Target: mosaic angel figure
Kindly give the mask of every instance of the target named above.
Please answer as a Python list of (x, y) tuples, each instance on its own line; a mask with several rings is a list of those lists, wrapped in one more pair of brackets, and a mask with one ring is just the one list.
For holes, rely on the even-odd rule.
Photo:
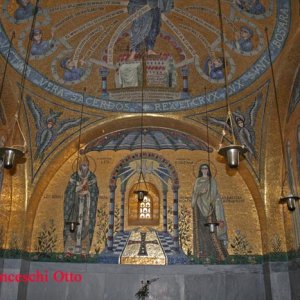
[[(43, 160), (45, 152), (50, 146), (57, 137), (69, 129), (79, 125), (81, 121), (81, 118), (75, 119), (66, 119), (59, 122), (59, 119), (63, 113), (61, 112), (57, 112), (51, 109), (49, 110), (49, 114), (46, 115), (34, 102), (29, 95), (26, 97), (27, 105), (30, 110), (33, 117), (35, 121), (35, 125), (37, 130), (36, 137), (36, 151), (34, 155), (34, 159), (38, 159)], [(88, 119), (83, 117), (82, 122), (84, 122)]]
[[(253, 158), (257, 159), (257, 154), (255, 148), (255, 130), (254, 130), (257, 114), (260, 108), (262, 100), (262, 95), (260, 92), (255, 99), (255, 101), (249, 106), (245, 112), (243, 112), (239, 109), (238, 109), (232, 113), (235, 124), (233, 128), (235, 136), (241, 144), (246, 146), (249, 151), (249, 159), (251, 162)], [(225, 120), (219, 119), (212, 117), (208, 117), (208, 122), (215, 125), (221, 127), (226, 129), (224, 130), (230, 131), (230, 126)]]

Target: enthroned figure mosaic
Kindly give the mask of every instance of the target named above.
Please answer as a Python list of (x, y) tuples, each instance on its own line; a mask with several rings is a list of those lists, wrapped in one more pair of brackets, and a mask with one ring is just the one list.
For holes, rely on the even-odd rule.
[[(200, 113), (188, 116), (189, 121), (207, 125), (214, 132), (221, 127), (228, 129), (218, 110), (213, 108), (212, 114), (205, 118), (203, 107), (207, 104), (214, 104), (224, 100), (224, 64), (228, 65), (229, 95), (234, 97), (267, 72), (269, 65), (263, 32), (266, 22), (270, 29), (272, 58), (274, 62), (284, 46), (289, 29), (291, 4), (288, 0), (222, 1), (224, 17), (225, 55), (222, 55), (217, 2), (207, 1), (177, 0), (87, 1), (83, 2), (61, 1), (42, 1), (37, 8), (31, 0), (4, 0), (2, 6), (3, 17), (0, 29), (0, 53), (6, 58), (9, 47), (9, 31), (15, 30), (17, 39), (13, 40), (9, 64), (21, 74), (28, 49), (29, 57), (26, 80), (32, 84), (25, 100), (26, 119), (30, 138), (30, 158), (32, 183), (50, 156), (78, 133), (79, 127), (90, 129), (103, 118), (102, 113), (121, 112), (133, 114), (143, 112), (161, 114), (200, 108)], [(35, 224), (33, 241), (38, 243), (44, 238), (54, 241), (49, 249), (66, 257), (95, 255), (98, 262), (109, 263), (163, 264), (186, 264), (196, 259), (207, 261), (215, 260), (220, 261), (233, 253), (230, 242), (234, 239), (234, 232), (246, 232), (252, 243), (260, 229), (254, 199), (239, 173), (234, 180), (244, 188), (240, 192), (227, 189), (226, 181), (232, 180), (221, 164), (212, 154), (212, 165), (207, 160), (207, 154), (214, 152), (211, 146), (193, 136), (169, 129), (148, 127), (142, 132), (137, 128), (118, 130), (90, 141), (80, 153), (86, 159), (74, 164), (74, 156), (61, 167), (60, 181), (54, 175), (41, 198)], [(262, 127), (269, 86), (267, 82), (254, 94), (242, 95), (244, 102), (236, 100), (233, 113), (239, 142), (250, 149), (245, 158), (260, 181), (261, 142), (265, 136), (256, 129)], [(137, 176), (141, 169), (146, 175), (149, 193), (141, 202), (137, 201), (134, 193)], [(237, 205), (250, 214), (242, 217), (251, 219), (253, 228), (243, 227), (233, 218)], [(51, 222), (53, 231), (48, 234), (38, 230), (46, 215)], [(220, 226), (213, 235), (202, 225), (210, 220), (218, 221)], [(70, 231), (67, 223), (74, 214), (78, 220), (75, 230)], [(86, 112), (80, 121), (78, 108), (80, 103), (94, 113)], [(145, 150), (142, 165), (138, 151), (142, 137)], [(37, 96), (41, 90), (56, 100), (51, 102), (47, 97)], [(254, 251), (261, 253), (260, 239)], [(5, 114), (0, 106), (0, 118), (3, 122)], [(33, 31), (30, 25), (33, 18), (36, 22)], [(210, 87), (205, 96), (203, 91), (205, 85)], [(89, 89), (86, 94), (81, 91), (88, 85)], [(52, 235), (59, 236), (57, 241)]]
[[(145, 112), (165, 112), (190, 109), (204, 105), (203, 85), (211, 87), (207, 94), (207, 102), (211, 103), (225, 99), (222, 87), (224, 80), (223, 67), (226, 59), (228, 69), (229, 94), (237, 94), (259, 78), (269, 67), (264, 34), (265, 27), (267, 23), (272, 39), (270, 43), (273, 61), (278, 56), (284, 45), (290, 27), (290, 1), (273, 1), (269, 0), (251, 1), (242, 1), (238, 0), (222, 2), (225, 42), (225, 58), (221, 50), (220, 28), (217, 2), (207, 1), (140, 0), (73, 3), (62, 1), (58, 4), (48, 1), (43, 1), (36, 10), (34, 2), (25, 0), (15, 1), (5, 0), (2, 6), (3, 16), (0, 39), (2, 55), (6, 56), (9, 46), (9, 37), (5, 34), (13, 27), (19, 41), (14, 41), (10, 63), (18, 72), (22, 71), (20, 66), (26, 55), (26, 44), (30, 41), (28, 74), (27, 79), (40, 88), (71, 103), (79, 103), (82, 98), (81, 87), (92, 82), (94, 87), (84, 101), (87, 106), (110, 111), (135, 112), (140, 111), (141, 82), (144, 81)], [(142, 55), (145, 61), (145, 72), (142, 76)], [(35, 17), (35, 28), (31, 31), (30, 22)]]

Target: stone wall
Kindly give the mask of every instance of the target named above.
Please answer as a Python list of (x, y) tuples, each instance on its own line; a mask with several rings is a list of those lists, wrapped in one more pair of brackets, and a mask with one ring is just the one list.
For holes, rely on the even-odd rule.
[[(300, 273), (299, 260), (291, 263), (269, 263), (262, 265), (217, 265), (165, 266), (134, 266), (70, 263), (55, 263), (27, 262), (23, 260), (3, 260), (3, 274), (14, 274), (23, 273), (36, 274), (40, 272), (40, 278), (48, 282), (32, 282), (28, 283), (6, 282), (1, 282), (1, 300), (33, 300), (38, 299), (49, 300), (58, 299), (62, 300), (69, 299), (75, 300), (80, 299), (115, 300), (119, 299), (126, 300), (136, 299), (135, 294), (142, 286), (141, 281), (156, 279), (149, 285), (149, 299), (165, 300), (228, 299), (252, 299), (299, 299), (300, 293), (298, 282)], [(74, 281), (82, 278), (79, 282)], [(66, 282), (71, 280), (74, 282)]]

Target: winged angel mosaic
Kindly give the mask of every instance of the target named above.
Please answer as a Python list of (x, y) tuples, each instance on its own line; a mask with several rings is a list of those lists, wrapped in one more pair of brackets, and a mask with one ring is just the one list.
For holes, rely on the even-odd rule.
[[(271, 43), (274, 59), (280, 53), (289, 29), (290, 7), (289, 1), (253, 0), (243, 0), (221, 1), (223, 16), (225, 43), (225, 57), (222, 56), (218, 10), (218, 1), (167, 0), (89, 1), (71, 3), (67, 2), (39, 1), (37, 9), (35, 1), (25, 0), (10, 1), (4, 0), (2, 7), (4, 18), (2, 31), (14, 24), (18, 39), (16, 47), (17, 52), (11, 63), (16, 69), (20, 70), (20, 63), (26, 56), (27, 41), (31, 39), (28, 80), (51, 93), (71, 102), (78, 103), (82, 96), (79, 92), (81, 84), (89, 84), (92, 88), (86, 101), (87, 105), (107, 110), (120, 111), (139, 111), (138, 103), (141, 98), (141, 84), (145, 81), (145, 111), (172, 111), (196, 107), (204, 104), (203, 86), (208, 84), (212, 89), (207, 96), (209, 103), (224, 99), (224, 61), (228, 66), (229, 93), (235, 94), (257, 79), (268, 67), (264, 33), (265, 23), (273, 31), (271, 37), (279, 39)], [(36, 12), (36, 22), (32, 31), (31, 21)], [(3, 44), (2, 53), (7, 50)], [(142, 56), (146, 59), (142, 63)]]
[[(60, 135), (69, 129), (79, 125), (81, 121), (80, 118), (59, 120), (63, 112), (50, 109), (48, 115), (37, 105), (35, 103), (29, 94), (26, 98), (27, 105), (35, 121), (36, 130), (36, 150), (34, 155), (34, 159), (39, 159), (42, 161), (44, 157), (46, 151), (56, 139)], [(82, 120), (84, 122), (88, 119), (84, 118)]]
[[(253, 158), (257, 158), (257, 155), (255, 147), (255, 141), (256, 143), (255, 134), (255, 130), (254, 130), (256, 118), (262, 102), (262, 95), (260, 92), (255, 99), (245, 111), (243, 111), (239, 108), (232, 112), (233, 117), (233, 121), (235, 124), (233, 127), (235, 136), (239, 139), (240, 144), (245, 145), (249, 152), (248, 156), (251, 162)], [(213, 117), (208, 117), (208, 122), (215, 125), (225, 129), (229, 133), (231, 129), (228, 123), (224, 120)]]

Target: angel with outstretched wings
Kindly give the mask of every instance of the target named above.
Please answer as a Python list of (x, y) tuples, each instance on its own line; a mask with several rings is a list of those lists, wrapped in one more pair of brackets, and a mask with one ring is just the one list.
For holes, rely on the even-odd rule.
[[(234, 134), (240, 143), (242, 145), (246, 146), (249, 152), (249, 159), (251, 162), (253, 158), (257, 159), (257, 154), (255, 148), (255, 130), (254, 130), (256, 118), (261, 105), (262, 99), (262, 95), (260, 92), (256, 97), (254, 102), (249, 106), (245, 112), (242, 112), (239, 108), (232, 113), (233, 117), (233, 123), (234, 121), (233, 128)], [(208, 117), (208, 122), (217, 126), (221, 127), (230, 133), (231, 130), (229, 125), (225, 120), (219, 119), (212, 117)]]
[[(79, 125), (81, 121), (81, 118), (75, 119), (67, 119), (60, 121), (59, 119), (63, 113), (55, 111), (52, 109), (49, 110), (49, 114), (47, 115), (35, 104), (30, 95), (26, 95), (26, 101), (27, 105), (35, 121), (35, 125), (37, 130), (36, 137), (36, 151), (34, 155), (34, 160), (38, 159), (43, 160), (45, 152), (57, 137), (69, 129)], [(84, 122), (88, 119), (83, 117), (82, 122)]]

